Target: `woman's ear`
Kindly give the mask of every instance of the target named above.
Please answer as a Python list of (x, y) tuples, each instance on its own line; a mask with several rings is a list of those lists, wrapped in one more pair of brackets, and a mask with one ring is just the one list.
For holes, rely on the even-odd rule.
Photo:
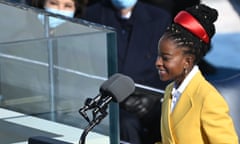
[(187, 68), (192, 67), (194, 64), (194, 56), (192, 55), (187, 55), (185, 58), (185, 63), (184, 67)]

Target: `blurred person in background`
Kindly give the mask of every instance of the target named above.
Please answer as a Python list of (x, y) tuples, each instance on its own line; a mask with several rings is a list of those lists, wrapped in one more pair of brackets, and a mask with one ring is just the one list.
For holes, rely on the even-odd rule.
[(85, 9), (86, 3), (87, 5), (88, 0), (29, 0), (27, 3), (28, 5), (42, 9), (44, 9), (48, 12), (52, 12), (51, 13), (63, 15), (69, 17), (76, 18), (80, 18), (83, 14)]
[[(166, 10), (170, 13), (171, 13), (171, 14), (173, 18), (174, 15), (172, 14), (174, 9), (175, 2), (174, 1), (176, 0), (140, 0), (140, 1), (151, 4), (152, 5), (162, 8)], [(190, 0), (186, 3), (191, 3)]]
[[(159, 80), (155, 66), (155, 62), (157, 54), (157, 47), (159, 38), (164, 32), (171, 22), (171, 14), (165, 10), (142, 2), (137, 0), (103, 0), (94, 3), (87, 7), (83, 18), (89, 21), (112, 27), (115, 29), (117, 36), (118, 64), (118, 72), (130, 76), (137, 83), (159, 89), (165, 89), (165, 87), (168, 82), (163, 82)], [(130, 96), (127, 100), (120, 104), (120, 139), (133, 144), (153, 144), (155, 141), (160, 139), (159, 126), (155, 125), (159, 122), (160, 108), (160, 98), (153, 97), (148, 95), (134, 95), (136, 94)]]

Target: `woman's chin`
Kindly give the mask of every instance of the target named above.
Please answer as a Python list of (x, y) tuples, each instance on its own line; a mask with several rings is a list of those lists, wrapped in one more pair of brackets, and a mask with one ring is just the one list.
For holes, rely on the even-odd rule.
[(168, 80), (170, 79), (165, 76), (161, 76), (160, 74), (160, 80), (163, 81), (170, 81)]
[(169, 78), (166, 72), (160, 72), (159, 75), (161, 81), (168, 81), (169, 79)]

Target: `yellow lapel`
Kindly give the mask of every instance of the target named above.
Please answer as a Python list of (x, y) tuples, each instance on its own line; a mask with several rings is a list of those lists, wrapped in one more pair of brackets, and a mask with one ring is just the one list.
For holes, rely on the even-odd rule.
[(192, 106), (192, 100), (189, 94), (185, 92), (181, 95), (181, 96), (176, 106), (175, 107), (175, 108), (171, 114), (172, 126), (174, 129), (177, 125), (184, 117), (191, 108)]
[(171, 89), (172, 89), (174, 84), (172, 82), (166, 89), (165, 91), (164, 98), (162, 105), (162, 113), (161, 124), (162, 134), (164, 134), (164, 138), (167, 138), (169, 140), (173, 140), (172, 136), (172, 132), (170, 128), (171, 128), (170, 115), (171, 111), (170, 113), (171, 101)]
[(200, 70), (193, 78), (188, 85), (180, 97), (178, 103), (176, 105), (174, 110), (171, 114), (172, 124), (173, 128), (175, 128), (188, 112), (193, 106), (194, 104), (192, 100), (192, 97), (195, 93), (199, 83), (200, 83), (202, 79), (202, 74), (201, 76)]

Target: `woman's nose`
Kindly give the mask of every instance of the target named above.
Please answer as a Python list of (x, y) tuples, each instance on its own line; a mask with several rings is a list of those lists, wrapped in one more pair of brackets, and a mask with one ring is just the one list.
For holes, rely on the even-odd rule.
[(57, 9), (58, 7), (58, 10), (64, 10), (64, 6), (60, 5), (58, 5)]
[(161, 66), (162, 66), (162, 58), (158, 56), (156, 60), (155, 65), (157, 68)]

